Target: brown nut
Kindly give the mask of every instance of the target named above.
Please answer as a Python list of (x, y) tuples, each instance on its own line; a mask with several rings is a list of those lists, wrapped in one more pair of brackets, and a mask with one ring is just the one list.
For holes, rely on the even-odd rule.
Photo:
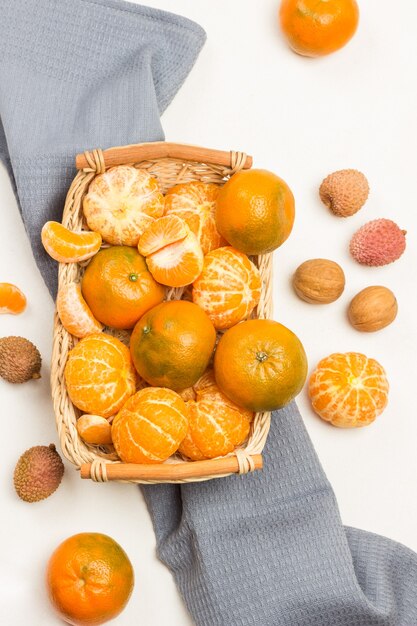
[(313, 259), (303, 262), (297, 269), (293, 277), (293, 286), (296, 293), (301, 299), (307, 302), (315, 304), (320, 304), (331, 303), (338, 299), (343, 292), (345, 285), (345, 277), (342, 268), (334, 261), (323, 259)]
[(349, 306), (348, 313), (349, 320), (354, 328), (363, 332), (374, 332), (384, 328), (393, 322), (396, 317), (398, 310), (397, 301), (392, 291), (385, 287), (381, 286), (371, 286), (362, 290), (354, 297)]

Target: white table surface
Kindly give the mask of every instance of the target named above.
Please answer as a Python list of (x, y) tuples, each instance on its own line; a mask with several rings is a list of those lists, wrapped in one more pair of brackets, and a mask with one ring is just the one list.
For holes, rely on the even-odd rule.
[[(417, 418), (415, 404), (417, 338), (416, 258), (415, 235), (417, 224), (416, 188), (417, 102), (417, 43), (414, 26), (417, 20), (416, 0), (403, 0), (396, 9), (389, 0), (361, 0), (361, 25), (355, 38), (343, 51), (317, 61), (298, 57), (286, 48), (276, 24), (277, 0), (151, 0), (150, 5), (192, 17), (207, 30), (208, 40), (194, 70), (162, 119), (168, 140), (245, 151), (255, 156), (255, 165), (275, 171), (289, 183), (296, 197), (297, 217), (292, 237), (275, 255), (275, 318), (293, 329), (304, 342), (311, 368), (324, 356), (336, 351), (360, 351), (378, 359), (385, 366), (391, 385), (389, 407), (373, 426), (360, 430), (344, 431), (330, 427), (313, 414), (304, 391), (299, 398), (300, 409), (322, 463), (334, 487), (344, 523), (386, 535), (417, 550)], [(0, 623), (9, 626), (51, 626), (60, 623), (49, 608), (44, 586), (44, 567), (50, 553), (65, 537), (81, 531), (106, 532), (120, 542), (129, 554), (136, 572), (136, 588), (125, 612), (114, 622), (121, 626), (185, 626), (192, 624), (168, 571), (156, 558), (153, 531), (142, 496), (136, 486), (115, 484), (99, 485), (81, 479), (68, 462), (62, 487), (48, 500), (32, 505), (20, 501), (13, 491), (12, 476), (17, 457), (28, 447), (57, 441), (48, 381), (50, 360), (53, 305), (33, 260), (5, 169), (0, 167), (0, 279), (20, 285), (30, 302), (24, 315), (0, 317), (0, 335), (19, 334), (34, 340), (44, 357), (42, 380), (16, 387), (0, 381), (2, 435), (1, 439), (0, 506), (1, 516)], [(348, 241), (362, 223), (378, 217), (393, 218), (407, 232), (408, 248), (401, 260), (384, 268), (363, 268), (348, 257)], [(343, 265), (347, 280), (346, 291), (337, 303), (316, 307), (302, 302), (293, 294), (289, 279), (299, 263), (316, 256), (332, 259)], [(318, 187), (325, 174), (346, 167), (360, 168), (369, 178), (372, 192), (364, 210), (348, 220), (334, 218), (318, 200)], [(345, 315), (348, 302), (360, 289), (373, 284), (387, 285), (396, 293), (400, 305), (396, 323), (378, 334), (361, 334), (350, 327)]]

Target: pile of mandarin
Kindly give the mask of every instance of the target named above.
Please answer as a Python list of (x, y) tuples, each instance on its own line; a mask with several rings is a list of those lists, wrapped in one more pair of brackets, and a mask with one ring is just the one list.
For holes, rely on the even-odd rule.
[[(162, 463), (174, 453), (189, 461), (225, 456), (247, 440), (255, 413), (277, 409), (292, 400), (304, 384), (308, 366), (302, 344), (292, 332), (273, 320), (253, 319), (261, 296), (262, 280), (254, 257), (270, 252), (284, 242), (291, 232), (294, 218), (294, 198), (285, 181), (265, 170), (249, 170), (235, 174), (223, 186), (197, 181), (179, 183), (162, 195), (157, 180), (146, 171), (128, 165), (114, 167), (95, 177), (83, 199), (83, 214), (89, 230), (73, 232), (56, 222), (47, 222), (42, 229), (42, 242), (49, 255), (61, 263), (87, 262), (81, 282), (63, 283), (57, 295), (57, 311), (64, 329), (79, 340), (69, 353), (64, 377), (69, 398), (81, 413), (76, 422), (79, 435), (88, 445), (113, 446), (122, 461), (136, 463)], [(125, 331), (126, 341), (120, 340), (114, 330)]]

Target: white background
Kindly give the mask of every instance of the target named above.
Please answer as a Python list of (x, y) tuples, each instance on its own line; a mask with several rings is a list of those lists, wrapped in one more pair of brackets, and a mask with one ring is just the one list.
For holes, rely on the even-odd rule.
[[(322, 422), (312, 412), (304, 392), (299, 399), (300, 409), (320, 458), (336, 492), (344, 523), (389, 536), (417, 550), (417, 418), (415, 404), (417, 335), (416, 260), (415, 234), (417, 223), (416, 189), (417, 103), (417, 40), (415, 36), (416, 0), (404, 0), (394, 7), (388, 0), (361, 0), (361, 25), (355, 39), (342, 51), (323, 59), (312, 60), (296, 56), (285, 46), (276, 23), (277, 0), (154, 0), (148, 4), (183, 14), (202, 24), (209, 37), (193, 72), (163, 118), (167, 139), (221, 148), (243, 150), (255, 156), (255, 166), (271, 169), (287, 181), (296, 196), (297, 216), (292, 237), (275, 255), (275, 318), (292, 328), (303, 340), (312, 369), (319, 359), (335, 351), (360, 351), (378, 359), (385, 367), (391, 384), (390, 405), (373, 426), (361, 430), (341, 431)], [(52, 550), (66, 537), (79, 531), (98, 531), (110, 534), (127, 550), (136, 571), (136, 587), (127, 609), (115, 622), (122, 626), (186, 626), (191, 624), (168, 571), (155, 558), (155, 540), (143, 500), (136, 486), (114, 484), (98, 485), (81, 479), (68, 462), (62, 487), (47, 501), (30, 505), (19, 500), (13, 491), (12, 476), (17, 457), (28, 447), (57, 441), (48, 381), (51, 345), (53, 305), (33, 260), (5, 170), (0, 168), (0, 280), (17, 283), (28, 296), (28, 310), (19, 317), (1, 316), (0, 335), (20, 334), (36, 342), (44, 358), (43, 379), (15, 387), (0, 381), (1, 433), (0, 511), (1, 515), (0, 623), (9, 626), (51, 626), (59, 623), (49, 608), (43, 581), (45, 564)], [(402, 259), (387, 268), (363, 268), (348, 257), (348, 241), (362, 223), (378, 217), (392, 218), (407, 232), (408, 249)], [(331, 258), (343, 265), (347, 280), (346, 291), (337, 303), (316, 307), (299, 301), (290, 287), (291, 274), (302, 261), (317, 257)], [(318, 199), (318, 186), (325, 175), (346, 166), (360, 169), (370, 178), (371, 196), (363, 211), (346, 220), (333, 217)], [(367, 335), (352, 330), (346, 318), (346, 308), (352, 296), (367, 285), (383, 284), (394, 290), (400, 306), (396, 323), (381, 332)]]

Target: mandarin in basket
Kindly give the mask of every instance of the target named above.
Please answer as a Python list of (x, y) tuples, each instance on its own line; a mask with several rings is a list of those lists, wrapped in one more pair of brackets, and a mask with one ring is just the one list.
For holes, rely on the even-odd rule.
[(115, 166), (94, 178), (83, 201), (83, 210), (88, 225), (91, 230), (100, 233), (103, 239), (110, 244), (136, 246), (141, 235), (154, 220), (163, 215), (164, 207), (163, 195), (160, 191), (158, 181), (145, 170), (141, 170), (129, 165)]
[(138, 249), (140, 253), (146, 257), (147, 266), (153, 276), (158, 282), (171, 287), (183, 287), (192, 283), (195, 278), (200, 274), (203, 264), (204, 255), (198, 240), (185, 221), (175, 215), (169, 215), (160, 218), (152, 223), (139, 240)]
[(82, 282), (82, 293), (95, 318), (107, 326), (119, 329), (127, 329), (132, 327), (148, 309), (163, 301), (165, 294), (165, 289), (154, 280), (147, 267), (145, 260), (138, 252), (136, 248), (125, 246), (112, 246), (99, 252), (92, 260), (86, 268)]
[(210, 318), (216, 329), (226, 329), (250, 316), (260, 299), (262, 283), (259, 271), (246, 255), (229, 246), (216, 249), (205, 256), (202, 272), (193, 284), (192, 296), (193, 302), (202, 308)]
[(175, 453), (187, 433), (188, 421), (184, 402), (180, 396), (172, 390), (164, 388), (153, 387), (142, 389), (130, 398), (116, 416), (112, 424), (112, 433), (113, 443), (120, 458), (127, 463), (161, 463)]
[(286, 182), (274, 174), (265, 170), (254, 169), (241, 171), (233, 175), (220, 189), (217, 201), (216, 212), (216, 222), (218, 230), (225, 239), (235, 248), (249, 255), (258, 255), (270, 252), (282, 245), (289, 236), (293, 226), (295, 215), (295, 208), (294, 197)]
[(128, 348), (116, 338), (103, 333), (89, 335), (80, 340), (69, 353), (65, 369), (65, 379), (68, 395), (75, 406), (88, 414), (96, 414), (107, 418), (115, 414), (129, 397), (136, 391), (136, 376)]
[(219, 187), (215, 184), (198, 181), (193, 181), (178, 184), (168, 190), (165, 196), (165, 215), (176, 215), (184, 220), (198, 239), (204, 254), (213, 250), (228, 243), (222, 238), (217, 229), (215, 219), (216, 202), (219, 191)]
[(207, 368), (215, 346), (216, 333), (212, 323), (204, 311), (196, 305), (190, 302), (173, 300), (159, 305), (147, 312), (136, 325), (131, 336), (130, 348), (134, 364), (141, 377), (150, 384), (159, 387), (167, 387), (179, 391), (191, 386), (197, 381)]
[(243, 322), (226, 331), (218, 343), (214, 361), (214, 371), (217, 384), (223, 393), (239, 406), (254, 411), (271, 411), (281, 408), (290, 402), (302, 390), (307, 374), (307, 358), (301, 342), (293, 332), (281, 324), (271, 320), (257, 319)]
[(72, 282), (60, 286), (58, 291), (56, 303), (58, 315), (62, 324), (66, 330), (77, 338), (81, 338), (93, 333), (97, 333), (103, 330), (103, 326), (99, 321), (95, 319), (92, 313), (84, 299), (81, 292), (81, 288), (78, 283)]
[(111, 429), (111, 425), (107, 419), (101, 416), (84, 414), (77, 420), (76, 425), (77, 431), (82, 440), (88, 444), (97, 445), (108, 445), (112, 443)]
[(291, 48), (298, 54), (311, 57), (316, 57), (332, 53), (345, 46), (355, 33), (359, 22), (359, 9), (356, 0), (282, 0), (279, 15), (281, 27)]
[(102, 239), (101, 234), (89, 231), (81, 232), (74, 232), (68, 229), (58, 222), (49, 221), (44, 224), (41, 233), (42, 243), (47, 253), (58, 262), (65, 263), (79, 262), (90, 258), (96, 254), (101, 247)]
[(184, 456), (192, 460), (201, 460), (225, 455), (231, 452), (245, 441), (249, 433), (253, 413), (237, 406), (221, 392), (215, 381), (213, 372), (209, 371), (193, 386), (194, 398), (189, 398), (186, 402), (186, 407), (189, 424), (187, 434), (179, 448), (179, 452)]
[(27, 301), (25, 296), (21, 290), (16, 285), (9, 283), (0, 283), (0, 314), (11, 314), (16, 315), (22, 313), (26, 308)]
[(389, 386), (384, 369), (377, 361), (362, 354), (353, 352), (346, 353), (335, 353), (321, 360), (310, 378), (309, 387), (309, 393), (314, 411), (324, 420), (337, 427), (346, 428), (362, 427), (370, 424), (380, 415), (387, 405)]
[(129, 558), (120, 545), (109, 536), (99, 533), (81, 533), (69, 537), (58, 546), (50, 558), (47, 568), (46, 581), (50, 600), (58, 614), (65, 622), (78, 626), (90, 626), (102, 624), (115, 618), (126, 606), (134, 587), (134, 572)]

